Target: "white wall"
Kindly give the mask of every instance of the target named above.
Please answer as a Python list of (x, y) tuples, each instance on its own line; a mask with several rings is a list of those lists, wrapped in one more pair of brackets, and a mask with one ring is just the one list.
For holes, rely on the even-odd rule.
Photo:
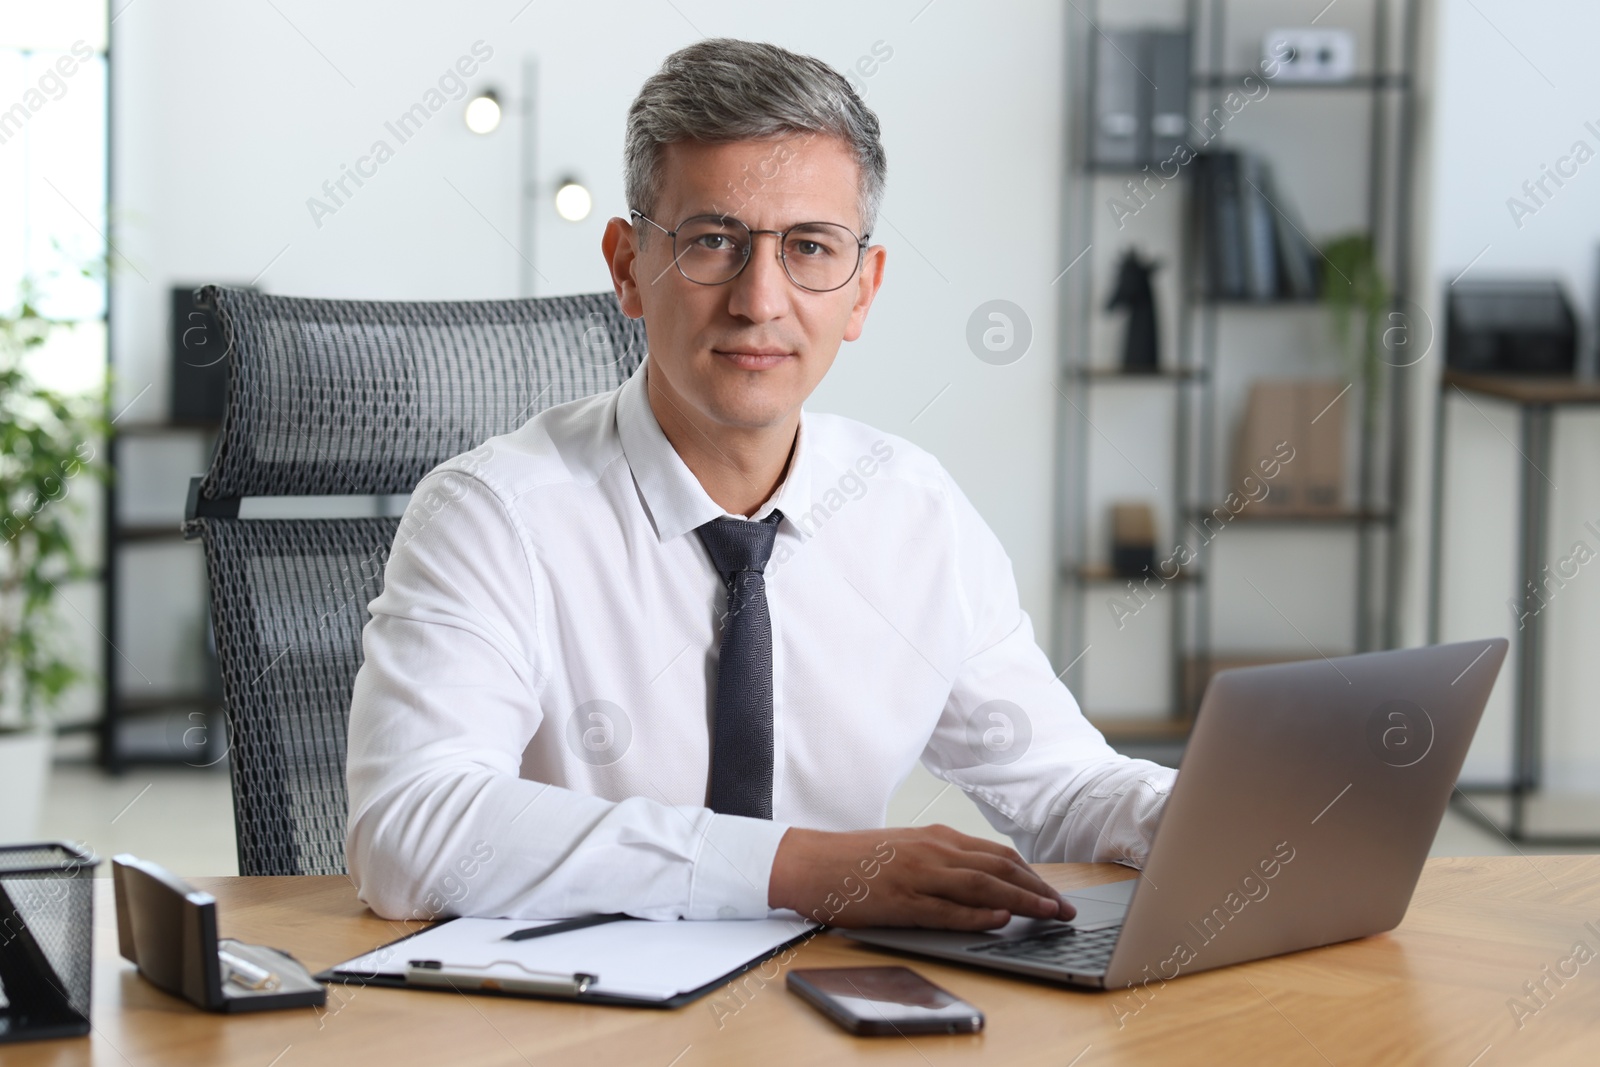
[[(1588, 3), (1440, 0), (1433, 13), (1436, 72), (1425, 91), (1424, 141), (1428, 158), (1418, 186), (1424, 229), (1415, 288), (1434, 322), (1442, 324), (1441, 293), (1470, 265), (1466, 278), (1529, 275), (1561, 277), (1582, 316), (1592, 325), (1600, 235), (1600, 161), (1591, 161), (1519, 226), (1506, 203), (1581, 139), (1600, 153), (1600, 137), (1584, 128), (1587, 120), (1600, 127), (1600, 71), (1591, 47), (1600, 36), (1600, 8)], [(1516, 588), (1517, 477), (1523, 463), (1514, 409), (1485, 400), (1455, 398), (1451, 404), (1442, 634), (1445, 639), (1515, 634), (1516, 622), (1506, 604)], [(1594, 714), (1600, 667), (1593, 647), (1600, 625), (1600, 568), (1586, 566), (1546, 609), (1545, 759), (1552, 788), (1595, 790), (1600, 780), (1600, 718)], [(1559, 417), (1551, 469), (1550, 560), (1568, 554), (1579, 539), (1600, 551), (1600, 540), (1583, 525), (1600, 517), (1600, 416), (1578, 409)], [(1405, 598), (1406, 641), (1419, 643), (1425, 634), (1427, 463), (1421, 447), (1415, 457)], [(1510, 695), (1515, 664), (1508, 659), (1464, 775), (1467, 780), (1504, 780), (1509, 768)], [(1431, 443), (1433, 399), (1442, 350), (1422, 365), (1412, 429), (1419, 447)]]
[[(626, 105), (666, 54), (707, 34), (770, 40), (848, 68), (880, 41), (894, 52), (864, 84), (883, 125), (891, 178), (876, 239), (888, 247), (888, 276), (863, 339), (847, 348), (810, 406), (853, 416), (908, 437), (941, 457), (1013, 555), (1024, 605), (1042, 630), (1049, 622), (1054, 331), (1051, 281), (1060, 269), (1056, 234), (1063, 92), (1061, 9), (1044, 0), (1016, 5), (1001, 19), (976, 3), (810, 4), (799, 19), (793, 9), (718, 2), (559, 5), (521, 0), (325, 4), (288, 0), (271, 5), (175, 1), (129, 6), (114, 24), (119, 244), (150, 281), (124, 280), (114, 299), (114, 342), (124, 399), (155, 383), (129, 416), (160, 418), (165, 400), (166, 288), (176, 282), (252, 280), (275, 293), (397, 299), (516, 296), (523, 253), (538, 267), (538, 294), (609, 289), (598, 245), (606, 217), (623, 212), (620, 157)], [(451, 102), (319, 228), (305, 203), (381, 137), (396, 145), (384, 128), (480, 38), (494, 51), (473, 82), (518, 97), (524, 60), (537, 64), (537, 181), (542, 187), (533, 248), (519, 250), (518, 121), (514, 115), (489, 138), (469, 134)], [(984, 365), (965, 346), (966, 318), (979, 303), (999, 296), (1019, 303), (1034, 320), (1033, 350), (1011, 367)], [(567, 172), (579, 176), (595, 192), (596, 212), (582, 224), (562, 223), (551, 210), (548, 191)]]

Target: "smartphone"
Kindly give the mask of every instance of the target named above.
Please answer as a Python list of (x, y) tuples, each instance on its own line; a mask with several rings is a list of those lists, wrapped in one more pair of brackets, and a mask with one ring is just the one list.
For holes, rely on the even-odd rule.
[(788, 971), (787, 987), (846, 1030), (857, 1035), (880, 1035), (978, 1032), (984, 1027), (984, 1016), (979, 1010), (902, 965), (835, 968), (805, 968)]

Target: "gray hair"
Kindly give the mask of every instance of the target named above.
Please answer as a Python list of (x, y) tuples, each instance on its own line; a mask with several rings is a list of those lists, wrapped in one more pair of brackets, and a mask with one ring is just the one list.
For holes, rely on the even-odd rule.
[(864, 233), (872, 232), (886, 181), (887, 163), (876, 114), (863, 103), (847, 79), (816, 58), (803, 56), (771, 44), (713, 37), (669, 54), (659, 71), (646, 81), (628, 111), (624, 159), (625, 193), (629, 207), (653, 216), (661, 190), (660, 145), (687, 140), (716, 144), (773, 139), (792, 133), (826, 134), (843, 139), (859, 164), (858, 205)]

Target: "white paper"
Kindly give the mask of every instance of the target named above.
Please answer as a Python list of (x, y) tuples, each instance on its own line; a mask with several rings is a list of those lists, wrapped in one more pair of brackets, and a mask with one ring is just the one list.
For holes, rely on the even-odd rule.
[(341, 964), (333, 969), (353, 976), (404, 975), (409, 960), (428, 959), (498, 977), (519, 977), (526, 970), (563, 974), (586, 973), (598, 976), (589, 992), (662, 1000), (698, 988), (772, 952), (777, 947), (818, 926), (797, 916), (791, 919), (688, 921), (620, 920), (517, 942), (503, 941), (506, 934), (555, 921), (459, 918)]

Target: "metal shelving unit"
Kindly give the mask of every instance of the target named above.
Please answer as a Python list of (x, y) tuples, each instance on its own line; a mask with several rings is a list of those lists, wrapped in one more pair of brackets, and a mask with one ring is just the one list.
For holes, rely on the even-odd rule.
[[(1160, 536), (1157, 559), (1180, 540), (1196, 547), (1193, 520), (1224, 496), (1218, 461), (1219, 380), (1228, 362), (1218, 342), (1224, 319), (1272, 311), (1295, 316), (1328, 314), (1318, 300), (1214, 300), (1198, 296), (1185, 168), (1174, 181), (1186, 204), (1176, 241), (1179, 308), (1163, 304), (1163, 329), (1176, 327), (1176, 363), (1153, 374), (1130, 373), (1095, 362), (1092, 316), (1099, 315), (1094, 259), (1084, 253), (1107, 237), (1096, 179), (1137, 177), (1141, 172), (1092, 170), (1086, 166), (1093, 40), (1101, 31), (1101, 4), (1087, 3), (1068, 13), (1068, 50), (1073, 77), (1068, 136), (1071, 178), (1064, 198), (1062, 263), (1085, 257), (1060, 298), (1063, 346), (1060, 354), (1058, 444), (1062, 467), (1056, 517), (1061, 583), (1055, 602), (1059, 662), (1073, 691), (1082, 695), (1093, 660), (1088, 612), (1093, 592), (1128, 581), (1112, 574), (1090, 542), (1090, 449), (1112, 441), (1088, 415), (1096, 395), (1108, 389), (1169, 390), (1172, 422), (1171, 484), (1166, 499), (1169, 533)], [(1305, 530), (1331, 530), (1355, 538), (1354, 630), (1348, 652), (1393, 646), (1397, 638), (1395, 587), (1398, 547), (1395, 526), (1402, 495), (1406, 375), (1385, 364), (1375, 378), (1352, 382), (1351, 402), (1361, 404), (1353, 502), (1322, 516), (1239, 512), (1251, 538), (1302, 536)], [(1365, 230), (1370, 233), (1399, 309), (1408, 275), (1412, 120), (1417, 0), (1368, 0), (1366, 72), (1339, 83), (1272, 83), (1271, 90), (1294, 94), (1277, 106), (1289, 108), (1317, 95), (1369, 102), (1365, 175)], [(1209, 579), (1207, 550), (1200, 547), (1197, 562), (1160, 587), (1169, 604), (1167, 705), (1140, 716), (1097, 717), (1092, 701), (1084, 710), (1111, 738), (1135, 743), (1185, 738), (1204, 682), (1214, 664), (1241, 658), (1294, 658), (1278, 654), (1251, 655), (1214, 630), (1216, 582)], [(1187, 0), (1182, 11), (1191, 40), (1190, 117), (1208, 116), (1247, 75), (1227, 69), (1228, 0)], [(1111, 12), (1126, 23), (1130, 15), (1120, 6)]]
[[(211, 766), (226, 750), (220, 679), (213, 656), (206, 656), (207, 676), (196, 688), (134, 696), (126, 693), (127, 669), (116, 649), (125, 647), (119, 612), (119, 576), (128, 563), (123, 558), (127, 550), (142, 546), (185, 545), (179, 516), (170, 523), (123, 522), (116, 476), (106, 486), (103, 630), (108, 636), (101, 718), (98, 727), (98, 762), (109, 773), (122, 773), (130, 764), (175, 763), (193, 766)], [(199, 434), (207, 443), (207, 451), (214, 448), (219, 424), (206, 422), (164, 422), (117, 426), (108, 441), (108, 462), (114, 473), (126, 470), (122, 444), (125, 438)], [(185, 729), (178, 745), (168, 744), (166, 750), (130, 749), (123, 727), (137, 720), (187, 711), (195, 727)]]

